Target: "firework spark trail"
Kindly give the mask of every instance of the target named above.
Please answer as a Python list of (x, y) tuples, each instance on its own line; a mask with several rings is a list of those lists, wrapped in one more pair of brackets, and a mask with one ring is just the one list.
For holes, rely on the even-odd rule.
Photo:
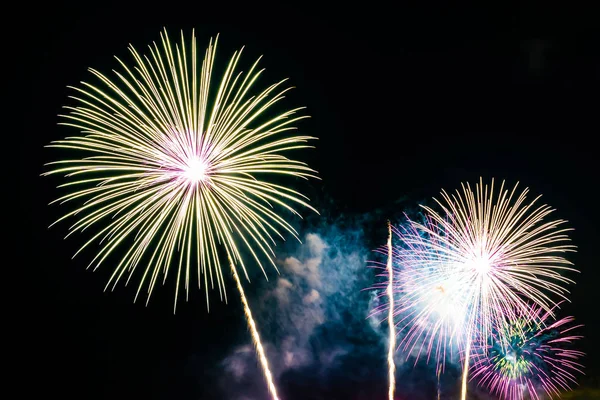
[(465, 349), (464, 361), (462, 377), (461, 390), (461, 400), (466, 400), (467, 390), (467, 382), (469, 366), (470, 359), (471, 345), (471, 341), (472, 339), (470, 333), (467, 338)]
[(437, 400), (440, 400), (441, 396), (441, 386), (440, 381), (442, 370), (442, 366), (440, 365), (438, 365), (437, 371), (436, 376), (437, 374)]
[(279, 400), (276, 388), (273, 382), (273, 377), (268, 364), (268, 360), (261, 342), (259, 334), (248, 303), (240, 280), (233, 261), (229, 256), (229, 261), (234, 278), (243, 304), (244, 310), (253, 341), (256, 348), (264, 375), (267, 382), (268, 388), (274, 400)]
[(389, 336), (388, 362), (389, 374), (389, 400), (394, 400), (395, 382), (395, 369), (394, 356), (396, 349), (396, 337), (394, 317), (394, 296), (393, 261), (392, 238), (392, 231), (391, 222), (388, 221), (388, 238), (387, 245), (388, 251), (387, 268), (388, 278), (387, 293), (389, 304), (388, 316)]
[(476, 315), (474, 313), (475, 309), (474, 308), (470, 311), (472, 312), (469, 318), (467, 326), (468, 326), (466, 334), (466, 341), (464, 349), (463, 360), (463, 368), (461, 382), (461, 400), (466, 400), (467, 393), (468, 387), (468, 383), (469, 369), (471, 357), (471, 353), (473, 341), (474, 330), (476, 329), (475, 322)]

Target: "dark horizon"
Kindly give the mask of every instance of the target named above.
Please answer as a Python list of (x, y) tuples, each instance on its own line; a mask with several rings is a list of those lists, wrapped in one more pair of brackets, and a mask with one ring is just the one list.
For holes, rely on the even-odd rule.
[[(287, 77), (294, 90), (284, 99), (287, 107), (305, 106), (311, 118), (298, 124), (301, 133), (317, 137), (316, 149), (303, 152), (300, 158), (318, 171), (321, 179), (302, 186), (322, 215), (293, 221), (303, 238), (313, 232), (343, 255), (354, 245), (359, 255), (385, 243), (386, 222), (439, 195), (440, 189), (455, 190), (463, 183), (494, 179), (530, 188), (530, 196), (544, 195), (541, 201), (555, 207), (554, 218), (567, 220), (577, 252), (567, 257), (580, 270), (564, 313), (585, 325), (579, 349), (585, 352), (585, 375), (571, 399), (592, 399), (585, 391), (600, 387), (600, 315), (597, 310), (597, 283), (600, 278), (596, 257), (600, 219), (595, 207), (599, 169), (595, 136), (599, 131), (600, 55), (593, 18), (588, 10), (546, 10), (428, 7), (393, 10), (380, 6), (340, 10), (289, 6), (261, 7), (253, 11), (229, 7), (209, 9), (199, 3), (179, 5), (169, 3), (167, 8), (130, 8), (116, 4), (43, 6), (26, 12), (28, 25), (20, 49), (17, 80), (25, 86), (22, 123), (21, 183), (23, 212), (20, 266), (27, 278), (17, 295), (26, 298), (20, 318), (25, 320), (22, 397), (38, 395), (91, 399), (140, 398), (165, 399), (232, 399), (225, 389), (242, 387), (253, 400), (266, 393), (263, 381), (235, 383), (224, 367), (228, 356), (251, 341), (231, 279), (228, 288), (230, 304), (220, 302), (217, 291), (211, 292), (211, 311), (207, 314), (203, 291), (192, 292), (190, 303), (181, 302), (173, 316), (173, 285), (160, 286), (146, 308), (143, 301), (133, 304), (134, 288), (121, 285), (113, 292), (103, 292), (110, 267), (86, 271), (90, 252), (70, 260), (86, 236), (77, 235), (64, 241), (70, 222), (48, 228), (69, 206), (47, 205), (60, 194), (55, 187), (62, 179), (39, 177), (59, 153), (43, 146), (78, 132), (58, 124), (62, 106), (70, 104), (67, 86), (93, 80), (88, 67), (109, 74), (120, 67), (114, 56), (130, 63), (129, 43), (142, 53), (166, 27), (173, 41), (179, 40), (182, 28), (187, 38), (193, 29), (201, 47), (219, 33), (218, 62), (224, 63), (234, 51), (245, 45), (241, 68), (245, 71), (260, 54), (267, 74), (260, 80), (264, 85)], [(385, 356), (369, 350), (381, 347), (376, 334), (368, 335), (349, 299), (346, 304), (331, 292), (328, 305), (341, 307), (336, 323), (319, 325), (308, 346), (321, 355), (338, 348), (348, 352), (337, 361), (288, 369), (277, 380), (283, 400), (384, 398), (387, 388)], [(259, 316), (275, 324), (263, 327), (267, 339), (279, 330), (278, 314), (261, 308), (262, 295), (273, 288), (277, 272), (269, 271), (270, 284), (257, 272), (246, 288)], [(409, 394), (421, 384), (429, 390), (432, 382), (425, 365), (413, 370), (402, 367), (397, 378)], [(278, 245), (278, 260), (298, 253), (301, 248), (289, 237)], [(451, 397), (455, 370), (443, 380)], [(358, 291), (347, 296), (363, 306), (367, 300)], [(366, 271), (350, 284), (369, 283)], [(212, 23), (214, 16), (233, 19), (228, 23)]]

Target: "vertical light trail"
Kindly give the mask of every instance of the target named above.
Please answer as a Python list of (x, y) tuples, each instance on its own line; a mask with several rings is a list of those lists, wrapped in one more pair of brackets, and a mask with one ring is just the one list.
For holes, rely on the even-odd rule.
[(469, 331), (466, 344), (465, 356), (463, 370), (461, 390), (461, 400), (466, 400), (467, 388), (467, 381), (469, 365), (470, 356), (471, 338), (472, 333)]
[(437, 371), (437, 400), (440, 400), (441, 396), (441, 391), (440, 378), (442, 370), (442, 365), (439, 365)]
[(394, 356), (396, 344), (396, 336), (394, 320), (394, 306), (393, 283), (392, 242), (392, 233), (391, 224), (388, 220), (388, 242), (387, 240), (388, 254), (387, 267), (388, 277), (387, 294), (389, 301), (388, 319), (389, 331), (388, 368), (389, 366), (389, 400), (394, 400), (395, 382), (395, 369)]
[(273, 382), (272, 374), (269, 368), (268, 361), (265, 354), (264, 349), (261, 343), (259, 334), (255, 323), (240, 280), (233, 262), (229, 255), (229, 260), (232, 272), (243, 304), (246, 317), (251, 333), (254, 344), (256, 348), (269, 390), (272, 396), (273, 400), (279, 400), (276, 388)]

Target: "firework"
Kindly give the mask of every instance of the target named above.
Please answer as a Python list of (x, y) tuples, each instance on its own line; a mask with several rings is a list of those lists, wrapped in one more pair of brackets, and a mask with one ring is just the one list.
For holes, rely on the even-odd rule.
[(527, 189), (515, 197), (518, 184), (509, 192), (501, 183), (499, 193), (495, 193), (493, 179), (490, 186), (484, 185), (481, 178), (473, 193), (469, 184), (462, 185), (462, 194), (458, 189), (453, 196), (442, 191), (443, 202), (435, 200), (443, 211), (442, 215), (428, 207), (422, 207), (433, 224), (427, 225), (417, 224), (417, 228), (437, 240), (421, 242), (427, 248), (424, 257), (451, 267), (465, 295), (468, 316), (461, 399), (465, 400), (470, 347), (473, 336), (489, 337), (493, 327), (514, 319), (521, 313), (526, 313), (529, 309), (526, 299), (550, 313), (554, 303), (550, 296), (555, 295), (565, 299), (568, 292), (563, 286), (573, 281), (561, 275), (564, 270), (574, 270), (571, 263), (561, 255), (568, 251), (574, 251), (574, 246), (566, 243), (569, 239), (566, 233), (569, 229), (561, 228), (566, 221), (561, 220), (543, 221), (554, 210), (547, 205), (535, 206), (539, 197), (526, 204)]
[(49, 163), (51, 170), (43, 175), (63, 174), (73, 180), (60, 186), (70, 191), (54, 202), (76, 202), (74, 209), (55, 222), (76, 217), (68, 235), (94, 227), (100, 227), (77, 253), (97, 242), (98, 249), (90, 264), (95, 269), (108, 260), (116, 266), (106, 285), (114, 287), (125, 277), (128, 283), (135, 275), (139, 280), (136, 297), (145, 287), (148, 301), (158, 281), (165, 282), (172, 269), (176, 275), (175, 306), (182, 284), (188, 297), (191, 282), (196, 276), (199, 289), (204, 284), (208, 306), (208, 289), (217, 286), (222, 299), (227, 299), (221, 261), (227, 256), (245, 306), (250, 325), (254, 324), (248, 311), (235, 265), (239, 265), (248, 280), (246, 266), (241, 255), (246, 250), (266, 274), (261, 260), (265, 258), (273, 265), (275, 238), (286, 232), (298, 238), (295, 230), (276, 210), (280, 209), (299, 216), (293, 204), (312, 209), (303, 195), (270, 179), (276, 176), (309, 179), (317, 174), (303, 163), (286, 157), (288, 151), (307, 147), (311, 136), (287, 136), (294, 123), (307, 116), (296, 116), (299, 108), (275, 114), (273, 108), (289, 89), (282, 89), (283, 80), (253, 95), (253, 87), (262, 72), (255, 62), (246, 74), (235, 72), (242, 50), (234, 53), (218, 86), (210, 88), (217, 41), (210, 43), (201, 62), (193, 32), (190, 46), (186, 46), (182, 32), (181, 44), (173, 47), (165, 31), (161, 36), (161, 46), (154, 43), (145, 57), (129, 47), (136, 64), (132, 67), (119, 60), (122, 69), (113, 80), (92, 68), (91, 73), (99, 80), (98, 86), (83, 82), (72, 97), (79, 105), (68, 107), (62, 124), (77, 128), (83, 134), (52, 142), (51, 147), (70, 150), (77, 158)]
[[(566, 270), (575, 270), (563, 256), (565, 252), (574, 251), (561, 220), (544, 221), (554, 211), (547, 205), (536, 206), (539, 197), (528, 203), (526, 199), (528, 188), (516, 196), (517, 185), (510, 192), (501, 183), (499, 192), (495, 192), (493, 179), (491, 186), (484, 185), (481, 179), (474, 192), (468, 184), (451, 196), (442, 190), (443, 201), (434, 200), (442, 208), (440, 214), (431, 207), (422, 206), (425, 215), (422, 222), (408, 221), (407, 225), (397, 231), (399, 244), (394, 253), (396, 301), (394, 307), (398, 334), (403, 335), (398, 347), (408, 355), (415, 355), (417, 360), (423, 353), (443, 366), (446, 358), (457, 350), (464, 361), (461, 397), (466, 398), (468, 368), (472, 341), (480, 337), (489, 337), (494, 327), (511, 320), (530, 309), (527, 300), (551, 313), (554, 295), (565, 299), (568, 292), (564, 286), (572, 281), (560, 274)], [(374, 312), (378, 312), (390, 306), (384, 304)]]
[(582, 325), (573, 325), (574, 317), (556, 319), (548, 312), (536, 306), (531, 312), (498, 328), (484, 344), (484, 351), (476, 352), (471, 370), (471, 377), (481, 385), (487, 386), (489, 390), (503, 399), (512, 400), (521, 400), (528, 398), (539, 400), (541, 391), (551, 398), (558, 397), (561, 390), (569, 390), (576, 381), (575, 373), (582, 373), (583, 366), (576, 361), (585, 354), (571, 348), (574, 342), (583, 337), (573, 334)]

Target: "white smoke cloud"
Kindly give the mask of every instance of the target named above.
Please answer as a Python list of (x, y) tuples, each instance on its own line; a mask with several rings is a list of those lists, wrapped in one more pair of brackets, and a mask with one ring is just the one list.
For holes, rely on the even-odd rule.
[(231, 355), (227, 357), (223, 364), (227, 372), (232, 375), (234, 379), (239, 380), (245, 376), (247, 371), (248, 362), (254, 355), (255, 351), (252, 345), (246, 345), (237, 347)]
[(320, 295), (318, 291), (314, 289), (312, 289), (308, 294), (303, 297), (303, 303), (306, 305), (312, 304), (316, 302), (320, 299)]
[[(259, 327), (276, 326), (278, 331), (271, 342), (261, 333), (272, 372), (278, 377), (290, 370), (310, 366), (316, 366), (320, 369), (325, 369), (332, 365), (338, 358), (348, 352), (342, 345), (331, 344), (325, 348), (316, 349), (310, 344), (316, 329), (328, 322), (339, 317), (337, 308), (332, 304), (347, 296), (351, 291), (354, 295), (363, 288), (355, 288), (356, 271), (365, 269), (365, 251), (354, 243), (350, 246), (341, 246), (340, 241), (335, 235), (330, 235), (333, 247), (319, 235), (312, 233), (307, 235), (294, 256), (290, 256), (277, 260), (281, 274), (275, 282), (268, 285), (268, 289), (254, 302)], [(221, 364), (230, 378), (239, 383), (257, 377), (260, 371), (252, 345), (247, 344), (237, 347)], [(364, 310), (355, 310), (364, 318), (367, 312), (366, 306)], [(271, 300), (274, 307), (264, 306)]]
[(279, 278), (277, 281), (277, 285), (273, 293), (275, 297), (279, 302), (279, 304), (283, 304), (287, 305), (289, 301), (289, 291), (293, 288), (293, 284), (288, 280), (284, 278)]

